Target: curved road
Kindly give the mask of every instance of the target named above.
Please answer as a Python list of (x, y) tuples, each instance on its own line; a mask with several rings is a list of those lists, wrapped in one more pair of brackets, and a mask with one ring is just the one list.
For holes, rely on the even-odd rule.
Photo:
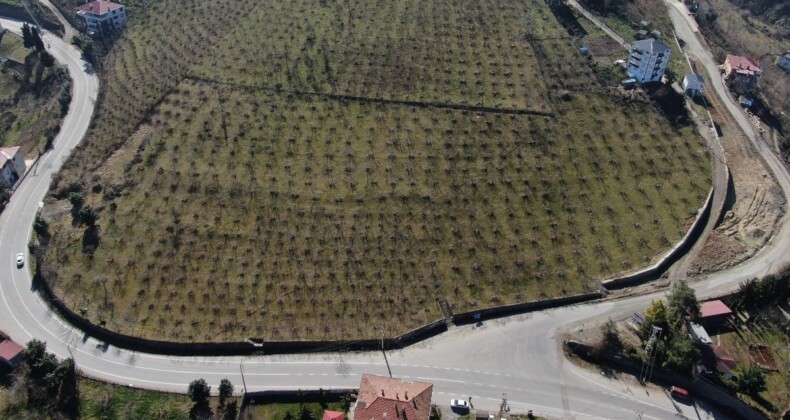
[[(60, 320), (30, 287), (31, 276), (27, 268), (17, 270), (13, 261), (15, 254), (23, 251), (31, 233), (35, 213), (47, 191), (50, 181), (71, 149), (80, 141), (87, 129), (98, 87), (96, 78), (86, 73), (77, 50), (47, 33), (44, 37), (57, 61), (67, 65), (74, 81), (74, 100), (52, 151), (43, 156), (35, 169), (24, 179), (0, 218), (0, 255), (8, 260), (0, 266), (0, 317), (3, 327), (13, 340), (23, 343), (34, 337), (46, 341), (48, 349), (60, 357), (73, 356), (79, 370), (86, 375), (110, 382), (165, 391), (185, 392), (189, 381), (202, 377), (215, 387), (223, 377), (230, 379), (238, 390), (258, 390), (357, 387), (361, 373), (388, 374), (381, 352), (307, 354), (303, 355), (240, 357), (175, 357), (143, 354), (105, 345)], [(496, 410), (504, 392), (514, 411), (533, 410), (539, 414), (561, 417), (590, 418), (665, 418), (678, 413), (692, 418), (716, 416), (703, 407), (678, 405), (657, 387), (633, 387), (578, 368), (566, 361), (560, 347), (563, 326), (609, 317), (623, 317), (645, 306), (664, 292), (613, 301), (579, 305), (487, 322), (483, 327), (460, 327), (415, 346), (388, 354), (394, 376), (435, 383), (434, 401), (446, 404), (451, 397), (472, 397), (476, 409)], [(790, 225), (783, 223), (782, 228), (768, 246), (758, 256), (735, 268), (712, 275), (694, 284), (699, 296), (704, 297), (734, 289), (743, 280), (777, 270), (790, 243)], [(767, 149), (757, 147), (772, 167), (786, 195), (790, 190), (790, 178)], [(18, 32), (19, 22), (1, 20), (4, 27)]]

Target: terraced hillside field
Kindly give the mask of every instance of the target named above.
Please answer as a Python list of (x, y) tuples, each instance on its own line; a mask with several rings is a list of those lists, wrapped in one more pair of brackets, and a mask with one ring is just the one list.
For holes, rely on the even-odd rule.
[[(44, 214), (50, 225), (39, 258), (44, 277), (69, 306), (89, 319), (126, 334), (177, 341), (226, 341), (257, 337), (269, 339), (349, 339), (374, 336), (382, 321), (394, 335), (441, 317), (438, 301), (445, 300), (457, 311), (580, 293), (591, 289), (598, 279), (644, 266), (681, 237), (710, 188), (707, 150), (691, 127), (671, 125), (652, 105), (611, 96), (543, 3), (508, 0), (469, 3), (457, 1), (327, 2), (257, 2), (245, 17), (195, 49), (188, 62), (158, 63), (140, 40), (160, 35), (163, 50), (181, 42), (133, 23), (107, 62), (110, 77), (157, 65), (173, 66), (180, 74), (132, 78), (140, 86), (125, 86), (138, 99), (141, 89), (157, 86), (163, 92), (123, 140), (97, 126), (78, 156), (101, 156), (117, 140), (121, 146), (97, 165), (72, 161), (50, 196)], [(124, 100), (113, 87), (105, 93), (99, 116), (112, 117)], [(174, 3), (154, 4), (149, 16), (166, 18)], [(182, 16), (200, 24), (202, 14)]]

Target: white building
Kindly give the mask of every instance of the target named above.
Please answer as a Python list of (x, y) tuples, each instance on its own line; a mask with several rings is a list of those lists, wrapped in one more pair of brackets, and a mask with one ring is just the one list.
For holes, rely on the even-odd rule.
[(712, 344), (712, 341), (710, 337), (703, 326), (693, 323), (688, 323), (688, 329), (691, 336), (693, 340), (701, 344), (707, 345), (708, 344)]
[(26, 167), (22, 154), (18, 153), (19, 149), (19, 146), (6, 148), (6, 147), (0, 148), (0, 177), (8, 188), (12, 188), (16, 183), (20, 177), (24, 174)]
[(705, 83), (703, 75), (692, 73), (686, 75), (683, 80), (682, 85), (685, 94), (691, 97), (698, 96), (702, 96), (704, 93), (704, 85)]
[(86, 24), (89, 34), (95, 36), (103, 36), (123, 27), (126, 25), (126, 19), (125, 8), (123, 5), (103, 0), (95, 0), (82, 5), (77, 8), (77, 15), (83, 18)]
[(671, 49), (660, 41), (653, 39), (644, 39), (646, 40), (635, 41), (632, 45), (628, 61), (627, 70), (629, 77), (635, 79), (639, 83), (659, 82), (664, 74), (670, 59)]

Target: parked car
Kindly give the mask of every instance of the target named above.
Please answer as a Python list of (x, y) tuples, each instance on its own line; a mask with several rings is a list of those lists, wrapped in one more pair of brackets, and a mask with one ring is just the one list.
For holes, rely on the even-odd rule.
[(689, 402), (693, 400), (692, 399), (689, 392), (682, 388), (676, 386), (672, 386), (670, 390), (670, 394), (674, 399), (681, 400), (685, 402)]
[(16, 255), (16, 262), (17, 268), (22, 268), (24, 265), (25, 258), (23, 253), (20, 253)]
[(452, 409), (467, 410), (470, 408), (468, 400), (452, 399), (450, 402), (450, 406)]

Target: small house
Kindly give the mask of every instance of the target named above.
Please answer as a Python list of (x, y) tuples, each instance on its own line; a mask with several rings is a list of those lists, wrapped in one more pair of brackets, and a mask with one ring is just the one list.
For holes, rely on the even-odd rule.
[(684, 76), (682, 83), (682, 86), (685, 94), (691, 97), (700, 96), (704, 96), (704, 87), (705, 81), (703, 76), (695, 73), (691, 73)]
[(430, 415), (433, 384), (417, 382), (408, 382), (400, 379), (367, 374), (363, 374), (361, 379), (358, 397), (353, 411), (355, 420), (429, 420)]
[(727, 376), (731, 375), (731, 371), (736, 368), (738, 361), (732, 357), (721, 347), (713, 344), (700, 347), (701, 353), (701, 359), (699, 365), (700, 371), (708, 375), (718, 375), (716, 374)]
[(7, 188), (12, 188), (25, 172), (26, 168), (23, 155), (19, 151), (19, 146), (13, 147), (0, 147), (0, 177), (5, 184)]
[(14, 368), (21, 360), (23, 354), (24, 348), (20, 345), (9, 339), (1, 335), (0, 336), (0, 363), (5, 365), (9, 368)]
[(762, 74), (762, 70), (758, 62), (748, 57), (743, 56), (727, 55), (723, 68), (724, 70), (724, 77), (727, 82), (736, 92), (741, 94), (749, 92), (756, 87), (759, 80)]
[(720, 300), (715, 300), (711, 301), (705, 302), (700, 305), (700, 324), (704, 325), (707, 328), (716, 328), (722, 326), (729, 318), (733, 312), (726, 304)]
[(778, 56), (775, 64), (786, 72), (790, 72), (790, 50), (789, 50), (783, 54)]

